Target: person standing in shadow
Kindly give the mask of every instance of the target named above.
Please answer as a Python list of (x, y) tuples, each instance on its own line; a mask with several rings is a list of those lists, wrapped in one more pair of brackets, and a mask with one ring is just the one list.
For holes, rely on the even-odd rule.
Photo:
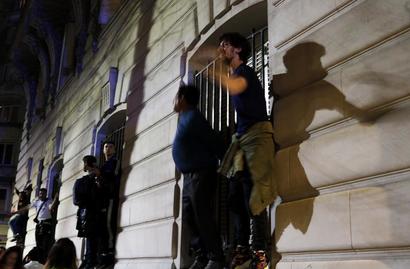
[(216, 134), (212, 129), (210, 125), (196, 107), (199, 101), (199, 93), (198, 89), (192, 86), (181, 86), (176, 94), (174, 110), (179, 114), (179, 119), (176, 133), (172, 149), (173, 158), (178, 170), (182, 172), (184, 176), (183, 196), (182, 200), (183, 204), (183, 220), (190, 228), (192, 232), (191, 243), (191, 247), (195, 254), (195, 260), (190, 269), (223, 269), (223, 255), (221, 238), (218, 232), (216, 221), (214, 220), (215, 210), (213, 203), (217, 186), (217, 172), (218, 156), (221, 157), (223, 148)]
[(73, 201), (74, 205), (78, 206), (77, 215), (77, 221), (76, 228), (78, 232), (77, 236), (86, 238), (86, 251), (84, 260), (80, 266), (81, 269), (93, 269), (97, 263), (97, 255), (100, 230), (104, 223), (98, 223), (98, 216), (100, 209), (100, 186), (98, 182), (99, 170), (96, 165), (97, 161), (95, 157), (91, 155), (88, 155), (83, 157), (84, 172), (88, 174), (81, 178), (77, 179), (73, 188)]

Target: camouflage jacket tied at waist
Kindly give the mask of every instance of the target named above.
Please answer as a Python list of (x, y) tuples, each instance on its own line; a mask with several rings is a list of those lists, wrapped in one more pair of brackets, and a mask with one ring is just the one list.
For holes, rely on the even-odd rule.
[(277, 190), (274, 167), (275, 167), (275, 149), (273, 141), (273, 129), (271, 123), (267, 121), (254, 124), (248, 131), (239, 138), (234, 135), (230, 146), (223, 160), (218, 172), (227, 177), (232, 177), (236, 172), (244, 170), (245, 165), (245, 161), (251, 175), (253, 186), (249, 203), (251, 211), (253, 215), (258, 215), (269, 205), (274, 201), (277, 195)]

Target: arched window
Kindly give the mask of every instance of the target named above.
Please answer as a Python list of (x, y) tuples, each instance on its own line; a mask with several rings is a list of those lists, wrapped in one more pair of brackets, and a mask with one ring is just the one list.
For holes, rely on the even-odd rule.
[[(227, 13), (217, 20), (224, 21), (202, 35), (207, 38), (199, 41), (188, 60), (189, 72), (189, 82), (195, 84), (200, 92), (200, 96), (199, 109), (215, 130), (220, 132), (225, 139), (226, 144), (230, 144), (231, 136), (235, 131), (236, 115), (232, 102), (228, 93), (223, 89), (219, 79), (213, 76), (214, 74), (223, 73), (229, 74), (227, 68), (217, 59), (204, 59), (204, 55), (206, 54), (210, 47), (217, 47), (219, 38), (224, 32), (238, 32), (247, 38), (251, 46), (251, 54), (247, 61), (247, 65), (254, 68), (262, 85), (265, 90), (265, 97), (267, 105), (267, 111), (269, 115), (271, 114), (273, 101), (269, 94), (269, 71), (268, 46), (267, 9), (265, 0), (250, 6), (235, 7), (231, 7), (233, 11)], [(232, 238), (233, 232), (233, 225), (228, 207), (228, 182), (226, 178), (221, 178), (218, 182), (218, 195), (217, 200), (218, 208), (216, 214), (220, 233), (223, 240), (223, 245), (228, 254), (231, 251), (234, 243)], [(188, 265), (190, 258), (183, 242), (182, 244), (181, 253), (181, 264)], [(183, 226), (181, 240), (187, 242), (186, 238), (188, 234)], [(254, 18), (251, 20), (246, 18)]]

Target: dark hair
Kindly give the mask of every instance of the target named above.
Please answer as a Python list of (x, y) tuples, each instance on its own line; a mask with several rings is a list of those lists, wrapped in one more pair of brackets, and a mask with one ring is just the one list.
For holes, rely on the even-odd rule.
[(22, 249), (18, 246), (15, 246), (8, 248), (0, 259), (0, 268), (3, 268), (4, 264), (5, 266), (9, 255), (13, 253), (13, 252), (17, 253), (17, 259), (13, 269), (19, 269), (23, 268), (22, 257)]
[(199, 102), (199, 91), (195, 86), (191, 85), (183, 85), (182, 87), (181, 85), (177, 93), (177, 95), (178, 99), (182, 97), (183, 96), (188, 104), (193, 106), (197, 106)]
[(108, 144), (114, 145), (115, 147), (115, 142), (111, 140), (107, 140), (103, 142), (103, 145)]
[(61, 238), (54, 244), (49, 253), (46, 263), (44, 267), (46, 269), (54, 268), (58, 268), (77, 269), (76, 258), (76, 249), (74, 243), (68, 238)]
[(39, 191), (47, 192), (47, 188), (40, 188)]
[(251, 50), (250, 45), (248, 41), (245, 37), (240, 34), (236, 32), (228, 32), (230, 33), (225, 33), (221, 36), (219, 40), (220, 42), (224, 41), (236, 48), (240, 48), (241, 50), (238, 54), (240, 55), (239, 56), (242, 61), (246, 62)]
[(91, 155), (88, 155), (84, 156), (82, 160), (89, 166), (95, 166), (93, 165), (97, 163), (97, 158), (96, 160), (95, 156)]
[(25, 262), (34, 261), (40, 261), (41, 259), (41, 252), (39, 248), (37, 247), (35, 247), (31, 249), (25, 257), (24, 260)]

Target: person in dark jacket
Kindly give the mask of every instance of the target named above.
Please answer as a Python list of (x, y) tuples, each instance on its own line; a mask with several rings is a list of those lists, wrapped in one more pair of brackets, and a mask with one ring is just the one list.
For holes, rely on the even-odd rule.
[(223, 268), (223, 255), (220, 236), (218, 232), (216, 223), (213, 217), (215, 213), (213, 205), (217, 182), (217, 176), (216, 172), (218, 161), (218, 155), (222, 156), (222, 147), (217, 135), (212, 129), (210, 125), (196, 107), (199, 100), (199, 92), (194, 86), (181, 86), (176, 96), (174, 109), (179, 115), (179, 120), (172, 150), (174, 161), (178, 170), (182, 172), (184, 176), (183, 197), (183, 219), (190, 227), (192, 231), (191, 246), (196, 254), (195, 260), (190, 268), (208, 268)]
[(78, 237), (86, 237), (86, 248), (85, 259), (80, 267), (85, 269), (94, 268), (97, 257), (98, 233), (98, 228), (97, 215), (99, 208), (98, 197), (99, 193), (99, 185), (98, 181), (99, 171), (96, 165), (97, 161), (95, 157), (91, 155), (88, 155), (83, 158), (84, 172), (89, 173), (76, 181), (73, 188), (73, 201), (74, 205), (78, 206), (76, 228), (78, 231)]
[(107, 265), (113, 264), (115, 259), (114, 255), (115, 237), (117, 226), (117, 220), (119, 193), (119, 176), (117, 172), (117, 166), (118, 162), (115, 153), (115, 143), (112, 141), (105, 141), (103, 144), (104, 161), (100, 169), (101, 195), (101, 207), (98, 216), (98, 221), (101, 226), (100, 243), (99, 258), (101, 263)]

